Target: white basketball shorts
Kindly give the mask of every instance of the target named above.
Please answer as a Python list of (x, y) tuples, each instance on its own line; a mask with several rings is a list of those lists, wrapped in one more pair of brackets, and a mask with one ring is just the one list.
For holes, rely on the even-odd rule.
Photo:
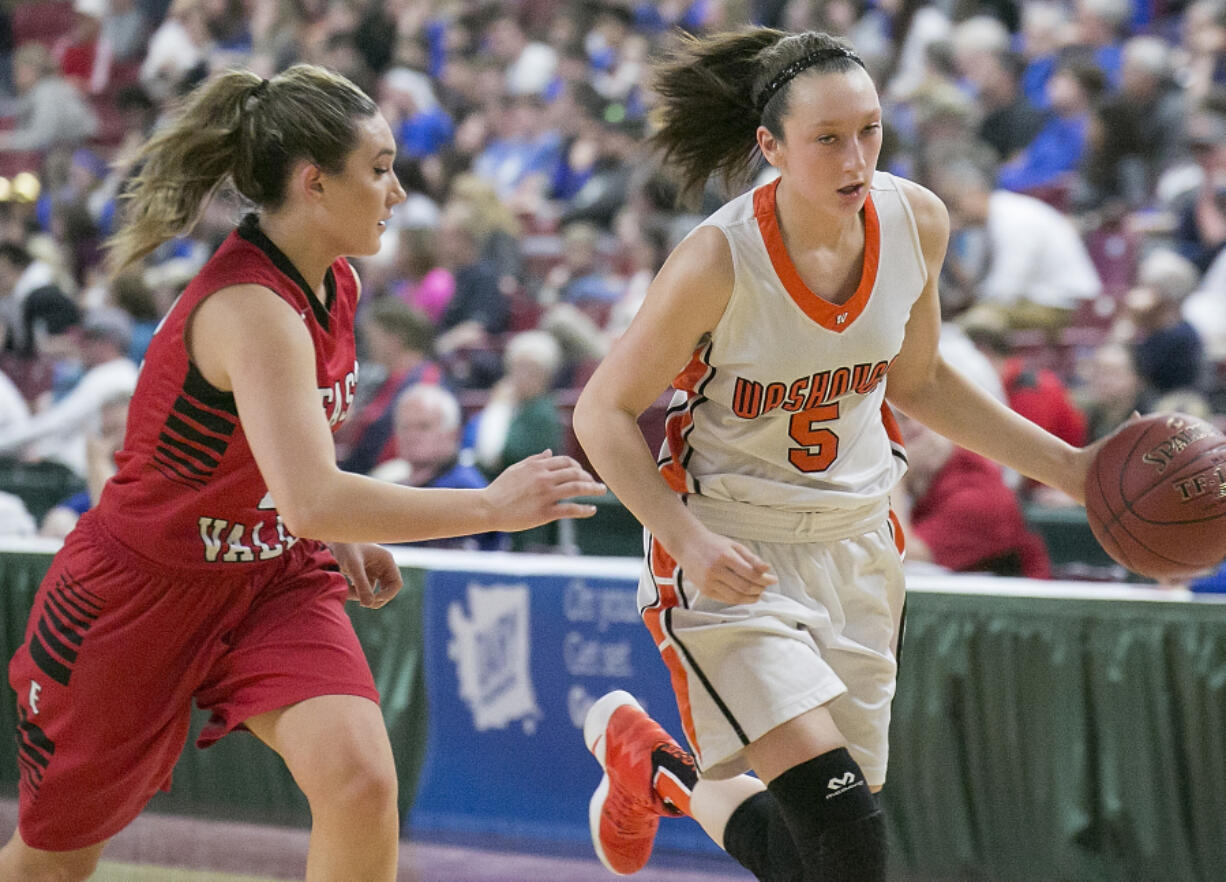
[(902, 536), (886, 505), (844, 514), (798, 514), (741, 505), (690, 498), (687, 504), (708, 528), (732, 537), (769, 562), (778, 580), (752, 604), (730, 605), (708, 599), (689, 584), (667, 551), (648, 534), (645, 538), (648, 553), (638, 592), (640, 610), (669, 669), (685, 732), (704, 776), (724, 779), (748, 770), (744, 748), (770, 730), (813, 708), (826, 705), (871, 787), (884, 784), (888, 753), (888, 730), (897, 670), (897, 649), (905, 590), (901, 562)]

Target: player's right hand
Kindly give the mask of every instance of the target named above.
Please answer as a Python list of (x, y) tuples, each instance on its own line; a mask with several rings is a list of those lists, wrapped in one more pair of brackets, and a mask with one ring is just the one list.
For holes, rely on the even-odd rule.
[(596, 506), (567, 501), (575, 497), (601, 495), (606, 491), (605, 485), (597, 481), (570, 456), (553, 455), (548, 449), (507, 467), (484, 491), (494, 514), (495, 530), (506, 531), (524, 530), (562, 518), (586, 518), (595, 514)]
[(685, 553), (676, 557), (689, 584), (697, 587), (703, 595), (719, 602), (730, 604), (742, 604), (755, 602), (766, 588), (779, 582), (768, 563), (736, 541), (704, 529), (698, 536), (684, 543)]

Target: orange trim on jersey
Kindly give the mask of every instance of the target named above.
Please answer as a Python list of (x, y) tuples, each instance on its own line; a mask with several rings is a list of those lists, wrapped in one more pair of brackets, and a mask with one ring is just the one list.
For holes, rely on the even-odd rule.
[(889, 509), (888, 518), (891, 525), (894, 543), (900, 555), (905, 557), (906, 543), (905, 535), (899, 519), (893, 509)]
[(828, 330), (840, 333), (852, 325), (865, 308), (876, 282), (880, 252), (880, 227), (877, 213), (870, 193), (864, 205), (864, 227), (865, 239), (863, 265), (859, 284), (850, 298), (844, 304), (835, 304), (815, 293), (805, 284), (786, 249), (778, 223), (776, 208), (776, 192), (781, 179), (778, 178), (755, 191), (753, 198), (755, 215), (773, 267), (791, 298), (809, 318)]
[(882, 419), (888, 439), (892, 444), (905, 449), (904, 439), (899, 424), (888, 403), (882, 400), (881, 411)]
[(672, 645), (663, 627), (662, 618), (666, 610), (679, 605), (676, 583), (677, 562), (652, 535), (648, 553), (652, 573), (659, 592), (658, 602), (643, 611), (643, 619), (654, 641), (669, 672), (672, 686), (676, 697), (680, 718), (686, 738), (691, 746), (697, 746), (694, 730), (692, 709), (690, 704), (687, 672), (676, 650)]
[(689, 492), (685, 471), (682, 462), (685, 446), (684, 435), (692, 424), (691, 406), (698, 386), (710, 369), (701, 356), (706, 347), (700, 346), (694, 350), (690, 361), (673, 381), (674, 388), (686, 392), (690, 398), (683, 407), (667, 416), (665, 422), (665, 438), (669, 455), (667, 460), (660, 467), (660, 473), (672, 490), (683, 494)]

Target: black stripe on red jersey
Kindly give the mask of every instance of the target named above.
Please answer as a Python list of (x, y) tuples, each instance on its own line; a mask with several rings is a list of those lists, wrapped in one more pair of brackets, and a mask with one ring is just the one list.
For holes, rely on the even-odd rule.
[(193, 490), (199, 490), (206, 484), (202, 481), (184, 477), (170, 465), (159, 460), (156, 453), (151, 459), (151, 464), (153, 468), (169, 480), (182, 485)]
[(43, 638), (44, 644), (66, 663), (70, 667), (75, 664), (77, 657), (77, 650), (68, 646), (54, 633), (48, 623), (48, 619), (46, 615), (39, 618), (37, 628), (38, 634)]
[(192, 471), (206, 478), (219, 465), (219, 461), (209, 456), (203, 452), (161, 431), (159, 438), (163, 443), (180, 451), (205, 467), (205, 470), (192, 466), (182, 460), (177, 460), (185, 465)]
[(199, 444), (212, 450), (219, 456), (224, 456), (229, 443), (222, 439), (209, 435), (172, 414), (167, 417), (164, 428), (173, 431), (183, 439)]
[(64, 621), (60, 613), (49, 603), (44, 606), (43, 615), (44, 620), (50, 624), (58, 636), (79, 648), (83, 639), (81, 634), (73, 628), (72, 623)]
[(172, 407), (175, 411), (214, 433), (219, 435), (230, 436), (234, 431), (237, 425), (237, 420), (223, 417), (195, 406), (184, 397), (179, 395)]
[(18, 750), (18, 762), (25, 774), (24, 779), (33, 792), (37, 793), (51, 758), (55, 753), (55, 744), (40, 727), (30, 721), (24, 707), (18, 706), (19, 721), (16, 728), (15, 737)]
[(336, 283), (331, 267), (326, 272), (324, 280), (326, 302), (321, 304), (314, 291), (291, 261), (260, 229), (257, 214), (251, 213), (244, 217), (236, 232), (243, 239), (261, 250), (266, 255), (276, 268), (302, 290), (318, 323), (325, 331), (329, 331), (330, 319), (330, 309), (335, 301)]
[(70, 595), (83, 605), (93, 610), (92, 614), (87, 612), (92, 621), (103, 610), (104, 600), (96, 594), (90, 591), (68, 573), (64, 573), (60, 578), (59, 585), (60, 590)]
[(102, 611), (102, 600), (66, 574), (62, 574), (53, 588), (49, 591), (34, 633), (30, 637), (29, 648), (30, 656), (45, 674), (63, 685), (67, 685), (85, 635)]
[(183, 393), (198, 403), (213, 410), (222, 411), (237, 418), (237, 407), (232, 393), (218, 389), (200, 374), (194, 363), (189, 362), (188, 371), (183, 384)]
[[(152, 456), (151, 461), (163, 475), (194, 490), (200, 489), (206, 485), (206, 479), (186, 474), (179, 467), (190, 468), (188, 464), (164, 449), (159, 448)], [(175, 459), (175, 463), (168, 462), (167, 458)]]
[(64, 607), (69, 611), (84, 620), (81, 624), (81, 627), (87, 627), (96, 618), (97, 614), (91, 610), (83, 609), (82, 606), (65, 593), (52, 593), (48, 596)]
[(71, 675), (71, 669), (62, 662), (52, 656), (36, 635), (31, 635), (28, 648), (30, 656), (40, 670), (50, 678), (63, 686), (67, 686)]
[(158, 442), (152, 458), (154, 467), (167, 478), (195, 490), (201, 489), (217, 468), (228, 447), (230, 438), (238, 425), (236, 406), (232, 394), (216, 388), (202, 376), (193, 364), (189, 363), (188, 373), (184, 381), (182, 394), (177, 397), (158, 437)]
[(57, 614), (71, 625), (77, 628), (87, 628), (89, 624), (88, 620), (80, 618), (71, 611), (53, 592), (48, 595), (48, 606), (54, 608)]

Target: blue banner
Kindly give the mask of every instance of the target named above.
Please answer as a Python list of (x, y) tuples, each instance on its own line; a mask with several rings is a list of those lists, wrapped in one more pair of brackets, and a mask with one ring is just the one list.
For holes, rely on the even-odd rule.
[[(682, 732), (668, 673), (638, 613), (634, 581), (567, 575), (551, 576), (435, 571), (428, 573), (425, 588), (425, 637), (429, 708), (428, 744), (420, 785), (407, 824), (412, 832), (479, 833), (580, 844), (588, 841), (588, 802), (601, 777), (600, 767), (584, 745), (581, 725), (591, 703), (611, 689), (626, 689), (680, 742)], [(688, 819), (663, 819), (656, 849), (721, 853), (696, 823)]]

